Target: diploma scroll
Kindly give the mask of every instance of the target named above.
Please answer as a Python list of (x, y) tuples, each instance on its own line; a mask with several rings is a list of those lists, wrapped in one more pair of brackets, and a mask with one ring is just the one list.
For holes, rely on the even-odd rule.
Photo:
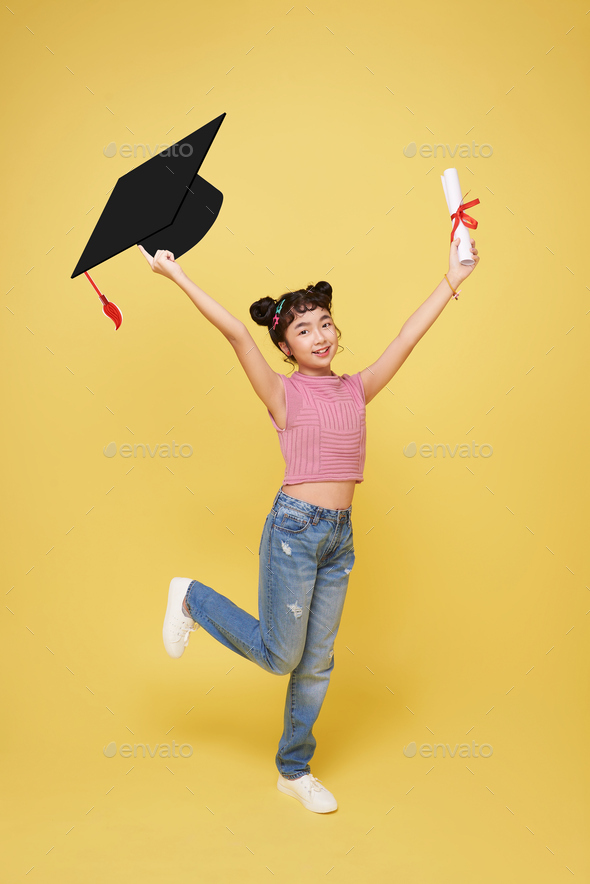
[(448, 208), (453, 221), (453, 232), (451, 236), (451, 241), (459, 237), (461, 241), (458, 247), (458, 257), (462, 265), (471, 265), (475, 263), (471, 252), (470, 231), (466, 228), (477, 229), (478, 222), (465, 213), (465, 209), (479, 203), (479, 198), (464, 204), (463, 203), (457, 168), (449, 168), (440, 176)]

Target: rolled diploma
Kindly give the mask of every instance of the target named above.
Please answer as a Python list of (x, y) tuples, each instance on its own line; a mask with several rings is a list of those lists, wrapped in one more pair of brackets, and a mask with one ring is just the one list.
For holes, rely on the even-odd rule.
[[(450, 168), (445, 170), (441, 176), (441, 180), (450, 216), (457, 211), (462, 202), (462, 197), (457, 168)], [(471, 265), (475, 263), (471, 252), (470, 231), (461, 220), (455, 232), (454, 239), (460, 237), (461, 241), (458, 247), (458, 257), (462, 265)]]

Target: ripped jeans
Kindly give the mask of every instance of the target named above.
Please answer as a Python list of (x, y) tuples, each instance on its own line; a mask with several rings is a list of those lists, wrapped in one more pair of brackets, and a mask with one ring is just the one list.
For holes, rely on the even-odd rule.
[(259, 619), (255, 618), (218, 592), (195, 579), (190, 583), (185, 600), (193, 619), (211, 635), (231, 650), (255, 663), (270, 673), (289, 676), (284, 713), (284, 728), (275, 761), (281, 775), (292, 780), (311, 772), (309, 763), (317, 745), (312, 730), (325, 698), (334, 664), (334, 643), (340, 623), (350, 574), (355, 561), (351, 515), (352, 505), (342, 510), (327, 509), (293, 498), (280, 489), (266, 518), (259, 549), (259, 580), (258, 591)]

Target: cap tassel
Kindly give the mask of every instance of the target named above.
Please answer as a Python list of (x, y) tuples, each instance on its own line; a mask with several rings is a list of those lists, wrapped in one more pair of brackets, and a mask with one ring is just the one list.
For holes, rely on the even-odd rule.
[(116, 331), (122, 323), (122, 314), (119, 308), (114, 303), (109, 301), (100, 291), (86, 270), (85, 275), (88, 279), (99, 296), (103, 305), (103, 313), (114, 322)]

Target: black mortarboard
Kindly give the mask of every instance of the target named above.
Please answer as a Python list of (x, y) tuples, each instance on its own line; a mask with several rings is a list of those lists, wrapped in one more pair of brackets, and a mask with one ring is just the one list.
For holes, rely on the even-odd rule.
[(226, 114), (223, 113), (193, 133), (119, 178), (71, 277), (74, 278), (139, 242), (151, 256), (159, 249), (168, 249), (177, 258), (189, 250), (204, 237), (216, 219), (223, 201), (223, 194), (197, 174)]

